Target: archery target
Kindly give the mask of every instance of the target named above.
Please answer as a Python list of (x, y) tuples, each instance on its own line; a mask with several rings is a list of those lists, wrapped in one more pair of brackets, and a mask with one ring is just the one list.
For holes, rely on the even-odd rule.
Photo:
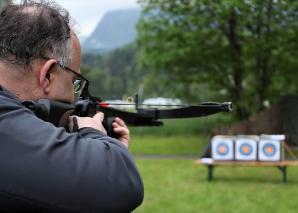
[(270, 139), (280, 141), (284, 141), (285, 139), (285, 135), (282, 134), (278, 135), (271, 135), (263, 134), (259, 137), (261, 137), (261, 139)]
[(248, 138), (242, 137), (241, 138), (237, 138), (235, 142), (235, 160), (250, 160), (254, 161), (257, 160), (257, 140), (253, 138), (247, 137)]
[(234, 138), (225, 136), (216, 136), (212, 139), (211, 143), (212, 149), (212, 158), (215, 160), (233, 160), (234, 158)]
[(283, 141), (268, 139), (261, 139), (259, 142), (258, 155), (258, 159), (261, 161), (278, 161), (282, 160), (282, 145)]

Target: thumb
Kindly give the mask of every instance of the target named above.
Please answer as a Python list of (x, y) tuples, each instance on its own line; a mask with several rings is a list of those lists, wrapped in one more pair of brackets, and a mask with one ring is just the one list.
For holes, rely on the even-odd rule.
[(100, 120), (100, 122), (103, 122), (104, 118), (104, 113), (100, 112), (97, 113), (92, 117), (96, 119), (96, 120)]

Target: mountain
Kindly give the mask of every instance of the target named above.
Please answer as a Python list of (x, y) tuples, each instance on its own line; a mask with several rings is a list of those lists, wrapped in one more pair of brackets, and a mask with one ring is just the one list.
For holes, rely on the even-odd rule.
[(84, 35), (77, 34), (78, 38), (81, 44), (82, 43), (83, 43), (87, 40), (88, 36), (84, 36)]
[(83, 50), (85, 53), (90, 52), (102, 52), (124, 46), (125, 45), (135, 40), (137, 36), (136, 25), (138, 21), (140, 14), (141, 10), (138, 8), (133, 8), (131, 9), (115, 10), (106, 13), (98, 24), (97, 26), (90, 36), (83, 43)]

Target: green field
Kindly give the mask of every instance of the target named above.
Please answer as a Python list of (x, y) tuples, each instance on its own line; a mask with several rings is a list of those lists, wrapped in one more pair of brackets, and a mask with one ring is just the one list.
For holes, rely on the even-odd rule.
[(262, 212), (279, 213), (296, 213), (298, 208), (298, 186), (298, 167), (293, 167), (289, 168), (289, 182), (284, 184), (281, 180), (281, 173), (275, 168), (270, 168), (220, 167), (215, 169), (215, 179), (211, 182), (206, 181), (206, 168), (202, 166), (195, 166), (193, 160), (181, 159), (176, 160), (172, 159), (155, 160), (151, 159), (137, 159), (137, 163), (144, 180), (145, 192), (145, 198), (143, 204), (134, 212), (156, 212), (164, 213), (181, 212), (196, 212), (225, 213), (237, 212), (258, 213)]
[[(134, 156), (144, 181), (145, 191), (145, 196), (143, 204), (133, 212), (139, 213), (150, 212), (170, 213), (175, 212), (208, 212), (221, 213), (242, 212), (252, 213), (256, 212), (285, 213), (298, 212), (298, 167), (288, 167), (288, 182), (283, 184), (281, 172), (276, 167), (216, 167), (214, 174), (214, 180), (210, 182), (207, 181), (207, 170), (205, 166), (195, 165), (194, 160), (199, 157), (208, 142), (208, 127), (209, 123), (204, 127), (200, 126), (196, 121), (188, 121), (176, 125), (175, 122), (167, 124), (170, 126), (153, 130), (154, 134), (150, 134), (150, 129), (142, 130), (132, 129), (132, 141), (130, 149)], [(199, 131), (196, 135), (194, 128)], [(179, 130), (175, 129), (179, 126)]]
[(162, 155), (195, 156), (199, 156), (200, 153), (204, 148), (207, 144), (208, 140), (208, 136), (193, 135), (185, 136), (181, 135), (173, 136), (151, 136), (146, 135), (140, 136), (132, 137), (132, 142), (130, 148), (134, 155)]

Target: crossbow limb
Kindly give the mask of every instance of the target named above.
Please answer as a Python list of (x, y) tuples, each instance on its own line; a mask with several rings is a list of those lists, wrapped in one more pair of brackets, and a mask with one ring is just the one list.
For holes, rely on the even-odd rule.
[(135, 112), (125, 111), (111, 106), (116, 104), (109, 104), (104, 102), (99, 98), (90, 95), (87, 88), (81, 96), (79, 100), (73, 104), (65, 103), (57, 101), (50, 101), (46, 99), (41, 99), (36, 102), (32, 101), (28, 101), (22, 102), (25, 106), (33, 111), (39, 117), (44, 120), (52, 123), (56, 126), (61, 126), (67, 128), (68, 117), (71, 115), (75, 115), (83, 117), (95, 115), (99, 111), (103, 112), (105, 116), (103, 124), (106, 129), (109, 136), (114, 137), (117, 136), (113, 133), (112, 124), (116, 116), (120, 118), (129, 126), (160, 126), (163, 124), (162, 119), (186, 118), (207, 116), (213, 114), (221, 112), (230, 112), (232, 109), (232, 102), (227, 102), (221, 103), (207, 102), (196, 105), (186, 106), (188, 105), (175, 105), (175, 108), (167, 109), (158, 109), (156, 104), (154, 108), (152, 108), (152, 104), (150, 108), (144, 108), (144, 105), (138, 104), (138, 100), (136, 97)]

